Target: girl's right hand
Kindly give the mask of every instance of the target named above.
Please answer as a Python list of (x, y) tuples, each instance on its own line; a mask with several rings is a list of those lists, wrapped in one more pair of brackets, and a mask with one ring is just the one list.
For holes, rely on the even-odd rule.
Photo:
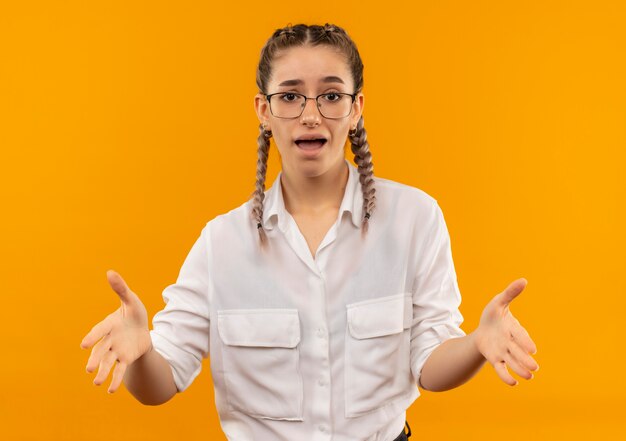
[(99, 370), (94, 380), (94, 385), (100, 385), (106, 380), (113, 365), (118, 361), (108, 392), (112, 393), (116, 391), (123, 379), (126, 368), (143, 355), (152, 350), (152, 343), (148, 323), (147, 311), (137, 295), (129, 289), (127, 285), (120, 275), (112, 270), (108, 270), (107, 275), (108, 281), (121, 300), (121, 307), (94, 326), (81, 342), (81, 348), (86, 349), (94, 345), (86, 367), (86, 372), (93, 372), (99, 365)]

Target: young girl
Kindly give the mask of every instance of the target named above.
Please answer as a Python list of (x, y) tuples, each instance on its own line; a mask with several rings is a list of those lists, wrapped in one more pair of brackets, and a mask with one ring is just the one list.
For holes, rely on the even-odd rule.
[[(123, 379), (128, 390), (143, 404), (160, 405), (188, 387), (200, 372), (202, 359), (210, 356), (217, 408), (224, 433), (230, 441), (279, 440), (388, 441), (405, 440), (406, 410), (420, 394), (418, 387), (433, 391), (448, 390), (469, 381), (488, 360), (505, 383), (517, 385), (505, 366), (527, 380), (539, 366), (529, 354), (537, 352), (534, 342), (509, 311), (509, 303), (526, 287), (525, 278), (514, 281), (485, 307), (478, 328), (468, 335), (461, 328), (460, 297), (446, 224), (436, 200), (421, 190), (375, 176), (363, 121), (363, 65), (355, 44), (342, 28), (334, 25), (310, 26), (301, 24), (276, 30), (263, 48), (258, 66), (255, 108), (260, 122), (256, 189), (252, 198), (241, 206), (208, 222), (187, 256), (176, 283), (164, 289), (165, 308), (153, 317), (153, 330), (149, 330), (146, 308), (115, 271), (106, 272), (109, 282), (122, 301), (122, 306), (95, 326), (80, 344), (84, 349), (95, 345), (87, 364), (87, 373), (99, 369), (93, 383), (101, 385), (116, 362), (109, 393), (116, 391)], [(282, 169), (270, 189), (265, 192), (265, 177), (271, 138), (280, 155)], [(348, 138), (358, 169), (344, 158)]]

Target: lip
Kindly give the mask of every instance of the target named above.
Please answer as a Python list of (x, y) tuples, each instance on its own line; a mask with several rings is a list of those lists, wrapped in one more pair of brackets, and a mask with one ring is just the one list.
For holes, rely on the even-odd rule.
[(303, 140), (320, 139), (324, 139), (328, 142), (328, 137), (323, 135), (324, 134), (316, 133), (311, 133), (303, 135), (302, 135), (295, 138), (294, 142)]

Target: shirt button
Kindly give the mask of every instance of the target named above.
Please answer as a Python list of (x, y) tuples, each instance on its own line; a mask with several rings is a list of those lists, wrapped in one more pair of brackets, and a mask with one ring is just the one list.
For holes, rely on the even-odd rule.
[(324, 379), (319, 379), (318, 382), (319, 385), (323, 387), (326, 386), (327, 383), (326, 383)]
[(318, 328), (317, 333), (317, 334), (319, 338), (323, 338), (325, 337), (325, 333), (323, 328)]
[(323, 433), (325, 433), (327, 431), (327, 427), (323, 425), (319, 425), (321, 426), (318, 426), (318, 429)]

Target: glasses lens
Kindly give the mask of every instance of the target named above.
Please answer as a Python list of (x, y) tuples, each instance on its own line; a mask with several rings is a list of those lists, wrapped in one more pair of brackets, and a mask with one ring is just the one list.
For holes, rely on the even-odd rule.
[(300, 115), (306, 99), (303, 96), (292, 93), (281, 93), (272, 96), (270, 104), (273, 115), (282, 118), (294, 118)]
[(352, 98), (349, 94), (329, 93), (321, 95), (318, 99), (319, 108), (322, 115), (327, 118), (343, 118), (348, 116), (351, 112)]

